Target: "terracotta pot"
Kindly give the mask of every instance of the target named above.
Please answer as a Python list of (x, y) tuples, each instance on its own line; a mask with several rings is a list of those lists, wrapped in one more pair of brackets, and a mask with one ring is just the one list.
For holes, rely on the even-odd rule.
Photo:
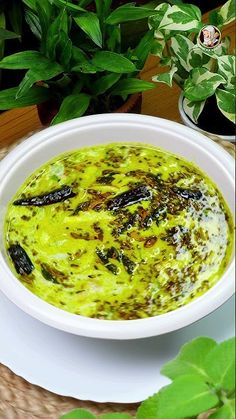
[(58, 105), (54, 102), (56, 101), (50, 100), (47, 101), (37, 105), (38, 114), (40, 121), (44, 127), (50, 125), (51, 122), (54, 117), (57, 113), (59, 109), (59, 105)]
[[(38, 115), (42, 125), (47, 126), (49, 125), (54, 117), (57, 113), (58, 112), (59, 106), (57, 106), (53, 100), (51, 100), (38, 105), (37, 104)], [(141, 113), (142, 98), (142, 94), (141, 93), (137, 93), (129, 96), (128, 100), (124, 103), (117, 110), (112, 112), (113, 113)]]
[(142, 98), (142, 94), (141, 93), (137, 93), (129, 96), (128, 100), (118, 109), (112, 113), (141, 113)]

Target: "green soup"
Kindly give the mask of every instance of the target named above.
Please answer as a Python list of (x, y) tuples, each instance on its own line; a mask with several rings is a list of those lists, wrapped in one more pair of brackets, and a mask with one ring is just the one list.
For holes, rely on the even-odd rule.
[(47, 163), (32, 174), (21, 187), (8, 207), (5, 225), (6, 244), (12, 269), (22, 283), (32, 292), (49, 303), (72, 313), (95, 318), (116, 320), (144, 318), (168, 312), (186, 304), (204, 293), (218, 281), (226, 267), (232, 254), (233, 232), (233, 223), (231, 214), (220, 192), (211, 180), (194, 164), (161, 149), (143, 144), (116, 143), (85, 148), (61, 155)]

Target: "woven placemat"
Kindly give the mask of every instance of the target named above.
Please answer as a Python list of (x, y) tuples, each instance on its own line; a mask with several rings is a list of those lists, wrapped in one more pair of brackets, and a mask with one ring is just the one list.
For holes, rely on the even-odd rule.
[[(94, 414), (99, 415), (109, 412), (125, 412), (134, 415), (137, 409), (138, 404), (128, 404), (96, 403), (89, 401), (82, 401), (67, 397), (57, 395), (30, 383), (13, 373), (6, 367), (0, 364), (0, 419), (58, 419), (60, 415), (78, 407), (85, 408), (91, 410)], [(219, 144), (227, 150), (231, 155), (235, 157), (235, 146), (229, 142), (213, 139)], [(12, 146), (8, 148), (7, 147), (0, 149), (0, 160), (14, 147), (25, 139), (19, 141)], [(30, 132), (29, 136), (34, 134)]]

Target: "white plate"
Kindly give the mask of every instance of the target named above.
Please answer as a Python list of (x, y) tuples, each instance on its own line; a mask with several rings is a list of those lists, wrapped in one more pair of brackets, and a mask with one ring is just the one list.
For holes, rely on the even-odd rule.
[(175, 356), (183, 343), (197, 336), (209, 336), (219, 341), (226, 339), (234, 335), (234, 302), (233, 297), (219, 309), (207, 317), (181, 330), (157, 337), (130, 341), (115, 341), (99, 340), (81, 337), (63, 332), (45, 325), (26, 314), (13, 304), (0, 292), (0, 362), (6, 365), (14, 372), (29, 381), (53, 392), (61, 395), (99, 402), (117, 402), (124, 403), (141, 401), (151, 395), (168, 382), (166, 378), (160, 375), (160, 367), (166, 362)]

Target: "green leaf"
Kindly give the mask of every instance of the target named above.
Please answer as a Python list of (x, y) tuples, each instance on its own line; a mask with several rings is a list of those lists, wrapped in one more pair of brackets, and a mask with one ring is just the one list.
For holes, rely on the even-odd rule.
[(93, 0), (81, 0), (79, 1), (80, 7), (85, 8), (90, 4), (91, 4)]
[(84, 52), (84, 51), (77, 47), (73, 46), (72, 45), (72, 50), (73, 66), (71, 70), (75, 72), (88, 73), (95, 73), (98, 71), (99, 71), (96, 66), (92, 64), (91, 59), (90, 61), (88, 57)]
[(152, 30), (147, 31), (140, 41), (136, 48), (134, 49), (133, 54), (138, 57), (139, 61), (138, 62), (140, 68), (142, 68), (144, 65), (151, 50), (153, 46), (154, 40), (154, 31)]
[(20, 3), (18, 2), (12, 2), (12, 3), (9, 8), (8, 13), (9, 20), (14, 32), (18, 34), (19, 35), (21, 35), (22, 29), (22, 7)]
[(59, 419), (96, 419), (94, 415), (88, 411), (87, 411), (83, 409), (76, 409), (60, 417)]
[(19, 88), (16, 87), (12, 88), (0, 91), (0, 110), (6, 110), (10, 109), (23, 107), (38, 104), (43, 102), (49, 99), (50, 97), (50, 93), (48, 89), (47, 88), (39, 87), (33, 87), (29, 90), (28, 91), (26, 95), (21, 97), (21, 98), (16, 99), (16, 94), (18, 89)]
[(177, 57), (173, 57), (172, 55), (172, 64), (176, 65), (178, 69), (176, 73), (175, 74), (175, 80), (183, 90), (185, 81), (189, 76), (190, 78), (190, 74), (189, 71), (186, 70), (184, 66), (182, 66)]
[(159, 25), (159, 30), (172, 30), (176, 31), (180, 30), (182, 32), (184, 31), (191, 32), (193, 31), (198, 32), (202, 25), (201, 22), (201, 13), (199, 8), (193, 5), (189, 4), (180, 4), (178, 5), (174, 5), (168, 9)]
[(25, 95), (27, 91), (31, 88), (33, 84), (39, 81), (46, 81), (62, 73), (63, 71), (62, 67), (59, 64), (55, 63), (46, 63), (46, 64), (42, 61), (37, 67), (33, 67), (29, 70), (26, 73), (24, 77), (19, 86), (16, 96), (16, 98), (18, 98)]
[(126, 78), (128, 79), (121, 80), (117, 83), (114, 89), (111, 93), (113, 95), (121, 95), (121, 96), (130, 94), (137, 93), (153, 89), (155, 86), (155, 84), (135, 78)]
[(214, 340), (207, 337), (198, 337), (190, 342), (186, 343), (181, 349), (179, 353), (175, 359), (169, 362), (161, 369), (161, 373), (173, 380), (178, 377), (182, 375), (188, 375), (193, 374), (203, 378), (204, 379), (208, 376), (204, 368), (204, 362), (207, 355), (211, 350), (217, 346), (216, 342)]
[(216, 95), (217, 103), (218, 107), (225, 117), (234, 123), (236, 122), (235, 110), (236, 108), (236, 102), (235, 91), (231, 92), (225, 91), (221, 89), (217, 89), (216, 91)]
[[(184, 98), (183, 103), (183, 107), (185, 112), (190, 119), (196, 124), (198, 123), (198, 119), (200, 115), (204, 108), (206, 102), (205, 100), (201, 101), (190, 101), (186, 98)], [(181, 364), (180, 366), (178, 363), (177, 368), (181, 368)]]
[(80, 73), (89, 74), (94, 74), (98, 72), (99, 71), (94, 65), (89, 62), (84, 61), (79, 64), (78, 64), (71, 69), (71, 71)]
[(210, 24), (217, 27), (221, 27), (223, 24), (223, 19), (219, 14), (219, 10), (213, 10), (209, 12), (209, 24)]
[(101, 18), (103, 10), (103, 0), (95, 0), (96, 8), (97, 17), (98, 15), (100, 19)]
[(0, 41), (8, 39), (13, 39), (20, 38), (20, 34), (19, 36), (18, 34), (8, 30), (4, 29), (0, 27)]
[(58, 60), (65, 69), (69, 71), (70, 70), (70, 66), (69, 66), (72, 55), (72, 42), (70, 38), (68, 36), (63, 30), (61, 30), (59, 36), (57, 44), (57, 52)]
[(218, 71), (225, 79), (227, 83), (225, 88), (233, 89), (235, 88), (236, 82), (236, 57), (233, 55), (223, 55), (218, 58)]
[[(209, 352), (205, 360), (205, 369), (212, 382), (214, 386), (225, 390), (232, 391), (235, 387), (235, 337), (219, 344)], [(220, 109), (225, 116), (234, 114), (234, 119), (235, 121), (235, 95), (232, 94), (219, 89), (217, 89), (216, 96), (218, 105)], [(232, 100), (231, 96), (234, 97), (234, 100)]]
[[(0, 28), (5, 29), (6, 24), (5, 15), (3, 12), (1, 13), (0, 14)], [(1, 60), (4, 55), (5, 44), (4, 40), (1, 40), (0, 38), (0, 58)], [(1, 74), (0, 76), (0, 81), (1, 79)]]
[(168, 85), (168, 86), (172, 87), (172, 84), (173, 78), (178, 69), (177, 68), (174, 64), (171, 69), (166, 73), (162, 73), (152, 77), (152, 81), (157, 82), (161, 82)]
[(203, 68), (194, 68), (191, 72), (188, 78), (184, 84), (184, 96), (191, 101), (201, 101), (211, 96), (215, 93), (217, 87), (221, 84), (225, 84), (225, 79), (220, 75), (209, 71)]
[(36, 0), (22, 0), (24, 4), (25, 4), (31, 9), (35, 11), (36, 11)]
[(149, 27), (154, 29), (156, 32), (159, 28), (160, 24), (167, 12), (168, 11), (172, 8), (171, 7), (170, 5), (166, 3), (163, 3), (159, 5), (154, 9), (159, 12), (155, 15), (149, 17)]
[(113, 52), (114, 51), (119, 51), (121, 43), (121, 30), (119, 26), (107, 26), (106, 31), (107, 36), (106, 43), (108, 49)]
[(187, 61), (188, 69), (190, 70), (194, 68), (200, 67), (204, 67), (208, 69), (210, 69), (212, 62), (212, 61), (211, 57), (205, 54), (201, 48), (195, 47), (194, 48), (190, 50), (187, 56)]
[(172, 61), (171, 57), (164, 57), (160, 59), (159, 64), (161, 67), (170, 66), (171, 66)]
[(39, 4), (44, 11), (48, 19), (50, 18), (55, 8), (54, 7), (52, 4), (52, 0), (36, 0), (36, 8)]
[(216, 412), (212, 414), (210, 417), (210, 419), (235, 419), (235, 404), (236, 400), (234, 399), (232, 400), (227, 400), (229, 401)]
[(40, 40), (41, 40), (41, 34), (42, 36), (40, 21), (39, 23), (39, 18), (32, 10), (28, 9), (25, 13), (25, 19), (29, 26), (33, 34)]
[[(163, 50), (164, 50), (166, 44), (164, 39), (155, 39), (152, 45), (152, 47), (151, 51), (150, 51), (152, 55), (157, 56), (161, 58), (162, 58), (163, 54)], [(169, 61), (171, 61), (170, 57), (169, 59), (168, 57)]]
[(133, 418), (129, 415), (124, 413), (109, 413), (111, 414), (107, 414), (99, 416), (99, 419), (131, 419)]
[[(48, 28), (50, 24), (50, 21), (51, 11), (48, 7), (47, 5), (45, 8), (45, 1), (42, 1), (40, 0), (40, 2), (37, 0), (36, 5), (36, 12), (38, 17), (41, 30), (41, 52), (45, 53), (46, 51), (46, 39)], [(47, 4), (49, 4), (48, 1)]]
[(99, 95), (104, 93), (109, 89), (119, 80), (121, 76), (120, 74), (112, 73), (99, 78), (92, 86), (92, 90), (95, 95)]
[(112, 11), (112, 12), (108, 17), (106, 20), (106, 23), (112, 25), (118, 24), (130, 21), (134, 21), (146, 18), (153, 15), (158, 14), (158, 11), (151, 9), (143, 7), (137, 7), (134, 5), (126, 5), (128, 4), (121, 6)]
[(171, 38), (171, 48), (173, 52), (178, 58), (180, 62), (180, 64), (186, 68), (188, 71), (188, 65), (187, 58), (190, 51), (193, 50), (194, 46), (193, 42), (187, 38), (187, 37), (180, 34), (175, 35), (177, 36)]
[(125, 413), (108, 413), (105, 415), (99, 416), (99, 419), (130, 419), (133, 417), (129, 415), (128, 415)]
[[(230, 50), (230, 48), (231, 40), (229, 36), (225, 36), (221, 43), (221, 47), (222, 53), (218, 55), (228, 55)], [(218, 48), (217, 49), (218, 51)]]
[(57, 46), (60, 41), (60, 32), (63, 31), (67, 34), (68, 30), (68, 18), (67, 13), (65, 9), (63, 9), (49, 27), (47, 32), (46, 45), (46, 55), (53, 61), (57, 60), (56, 59), (56, 50)]
[(221, 23), (226, 24), (227, 24), (235, 20), (236, 9), (235, 8), (235, 4), (234, 0), (228, 0), (221, 8), (219, 12), (219, 16), (222, 18), (223, 22)]
[(177, 378), (174, 382), (160, 390), (160, 392), (143, 402), (137, 413), (137, 419), (183, 419), (189, 417), (196, 416), (202, 412), (204, 412), (217, 405), (219, 401), (218, 398), (201, 378), (193, 375), (185, 375)]
[(7, 56), (0, 61), (0, 68), (9, 69), (28, 69), (32, 67), (42, 63), (42, 62), (46, 63), (50, 63), (50, 61), (39, 52), (37, 51), (22, 51), (24, 52), (20, 52)]
[(74, 19), (76, 23), (89, 37), (94, 43), (100, 47), (102, 47), (102, 35), (99, 20), (95, 13), (89, 12), (87, 12), (80, 16), (75, 18)]
[(73, 94), (66, 97), (65, 98), (62, 103), (58, 113), (54, 118), (51, 123), (51, 125), (52, 125), (84, 115), (84, 114), (88, 108), (90, 101), (90, 96), (86, 94), (82, 93), (78, 93), (80, 94)]
[(103, 0), (103, 16), (106, 17), (109, 15), (112, 3), (112, 0)]
[(79, 62), (81, 62), (85, 60), (88, 61), (88, 57), (85, 52), (81, 49), (73, 45), (72, 49), (72, 53), (73, 61), (75, 64)]
[(137, 71), (137, 70), (134, 64), (128, 59), (122, 55), (120, 54), (108, 51), (98, 51), (92, 60), (92, 62), (94, 65), (102, 70), (108, 71), (116, 73), (128, 73)]
[(80, 11), (82, 12), (86, 12), (86, 10), (85, 9), (66, 0), (53, 0), (53, 3), (58, 6), (58, 7), (67, 9), (72, 12), (76, 12)]

